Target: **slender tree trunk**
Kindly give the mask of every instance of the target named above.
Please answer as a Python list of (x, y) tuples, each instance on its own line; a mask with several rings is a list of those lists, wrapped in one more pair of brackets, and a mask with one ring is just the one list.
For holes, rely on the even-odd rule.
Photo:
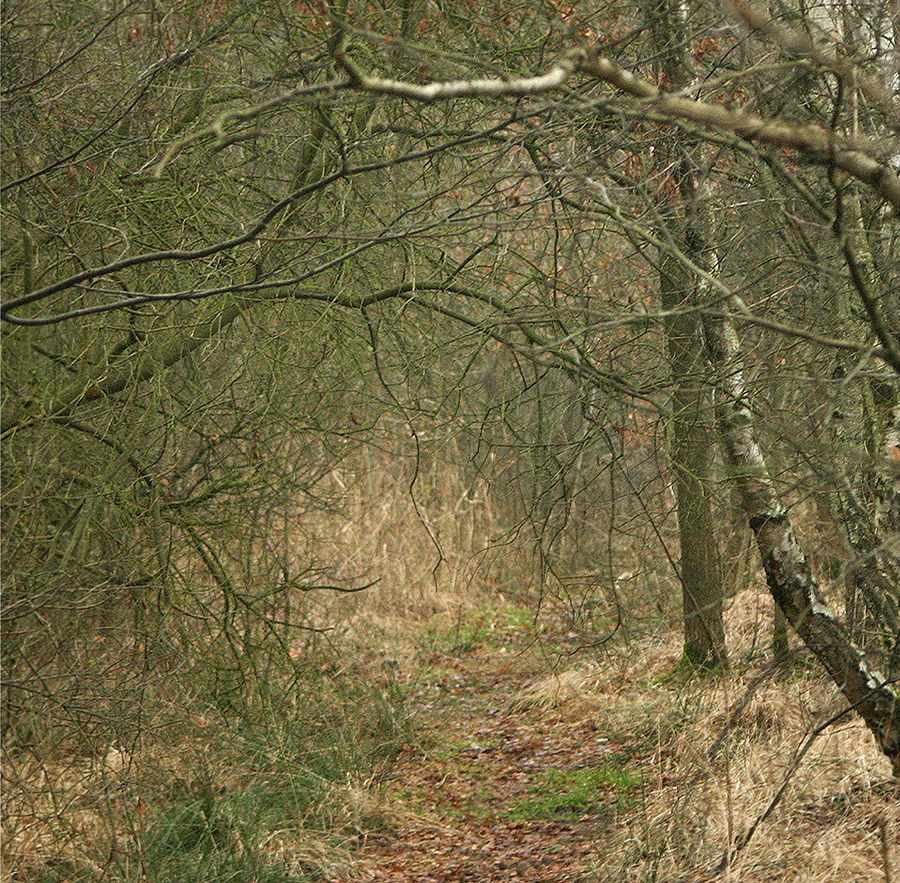
[(676, 312), (692, 301), (692, 282), (672, 258), (660, 257), (660, 289), (664, 309), (675, 313), (666, 322), (667, 346), (673, 385), (669, 459), (675, 481), (680, 547), (680, 575), (682, 586), (684, 637), (684, 660), (694, 666), (711, 667), (726, 664), (726, 655), (722, 608), (723, 590), (709, 488), (711, 435), (706, 400), (700, 380), (703, 358), (698, 336), (698, 324), (694, 315)]
[[(658, 258), (661, 303), (668, 316), (665, 325), (668, 357), (673, 386), (669, 459), (675, 481), (680, 544), (680, 574), (682, 586), (684, 631), (684, 660), (694, 666), (713, 667), (727, 664), (722, 609), (723, 587), (710, 492), (710, 450), (712, 438), (707, 400), (702, 380), (705, 364), (695, 312), (698, 279), (673, 256), (662, 251)], [(656, 142), (656, 209), (665, 229), (661, 234), (674, 237), (681, 249), (702, 265), (708, 262), (708, 221), (696, 183), (696, 165), (691, 154), (700, 149), (674, 133), (666, 131)], [(685, 27), (680, 6), (672, 0), (649, 0), (646, 11), (656, 55), (657, 75), (676, 89), (689, 84), (692, 74), (686, 55)]]
[[(846, 575), (846, 619), (849, 627), (858, 626), (860, 643), (884, 637), (878, 634), (879, 624), (887, 626), (894, 635), (900, 634), (900, 560), (889, 542), (882, 513), (890, 482), (879, 460), (881, 451), (886, 451), (893, 410), (900, 402), (895, 377), (891, 371), (880, 376), (877, 367), (860, 360), (837, 366), (843, 378), (841, 396), (832, 415), (832, 433), (836, 440), (839, 477), (837, 504), (854, 556)], [(831, 175), (835, 196), (834, 234), (838, 237), (849, 273), (848, 286), (836, 296), (835, 310), (842, 335), (875, 345), (879, 326), (886, 335), (900, 336), (900, 318), (895, 311), (897, 274), (894, 264), (877, 261), (872, 245), (879, 237), (869, 238), (867, 224), (879, 215), (864, 211), (862, 189), (855, 183), (841, 183)], [(842, 7), (843, 42), (857, 55), (864, 51), (871, 34), (868, 23), (858, 17), (850, 7)], [(852, 135), (859, 135), (860, 95), (856, 88), (848, 89)], [(888, 65), (883, 74), (892, 73)]]

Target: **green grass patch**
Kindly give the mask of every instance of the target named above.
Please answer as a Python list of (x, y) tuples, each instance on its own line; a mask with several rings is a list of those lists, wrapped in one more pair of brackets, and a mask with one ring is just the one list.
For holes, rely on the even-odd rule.
[(572, 820), (582, 816), (608, 812), (611, 808), (622, 809), (629, 801), (633, 793), (641, 784), (641, 777), (633, 772), (611, 765), (601, 767), (576, 770), (551, 769), (542, 774), (530, 790), (530, 796), (512, 806), (508, 814), (510, 818), (524, 820), (545, 819)]
[(208, 790), (192, 793), (184, 792), (181, 802), (174, 802), (158, 815), (145, 840), (142, 863), (149, 879), (155, 883), (178, 883), (188, 879), (204, 883), (227, 880), (233, 883), (304, 883), (309, 880), (322, 879), (319, 869), (313, 867), (292, 867), (266, 853), (266, 846), (273, 830), (296, 829), (304, 811), (308, 809), (308, 789), (286, 780), (280, 789), (258, 786), (231, 794), (215, 794)]

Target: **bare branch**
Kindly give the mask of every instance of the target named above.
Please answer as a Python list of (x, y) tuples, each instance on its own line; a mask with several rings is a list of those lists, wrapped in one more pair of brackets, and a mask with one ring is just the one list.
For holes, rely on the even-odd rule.
[(330, 80), (323, 83), (309, 85), (304, 84), (280, 94), (269, 100), (242, 110), (229, 110), (222, 113), (210, 124), (170, 144), (163, 156), (154, 168), (153, 177), (158, 179), (174, 156), (186, 146), (212, 138), (216, 147), (220, 148), (231, 142), (227, 137), (227, 127), (258, 118), (267, 112), (294, 100), (324, 94), (332, 94), (338, 91), (347, 89), (353, 85), (350, 80)]
[(577, 71), (584, 54), (582, 49), (574, 49), (564, 55), (547, 73), (533, 77), (516, 79), (495, 78), (436, 82), (420, 85), (397, 80), (380, 78), (363, 73), (349, 57), (342, 53), (336, 54), (336, 60), (350, 74), (352, 86), (363, 91), (396, 96), (423, 102), (430, 102), (462, 97), (491, 97), (535, 95), (558, 89)]
[(608, 59), (591, 52), (585, 52), (580, 69), (626, 93), (651, 103), (656, 110), (674, 118), (691, 121), (714, 129), (730, 131), (750, 141), (756, 141), (779, 147), (799, 150), (802, 161), (812, 165), (833, 166), (864, 183), (891, 205), (895, 213), (900, 215), (900, 178), (890, 165), (863, 151), (859, 142), (815, 125), (794, 125), (782, 120), (764, 118), (732, 106), (721, 105), (684, 98), (677, 94), (664, 92), (648, 82), (637, 77)]
[(900, 178), (888, 163), (877, 158), (882, 151), (875, 146), (815, 125), (795, 125), (782, 120), (764, 118), (735, 107), (690, 99), (675, 93), (667, 93), (599, 54), (595, 48), (578, 48), (570, 51), (544, 75), (520, 79), (479, 79), (442, 82), (420, 85), (366, 75), (344, 54), (337, 59), (350, 73), (353, 86), (360, 91), (389, 95), (424, 102), (461, 97), (492, 97), (533, 95), (561, 89), (574, 72), (579, 71), (611, 85), (619, 91), (645, 101), (657, 111), (669, 117), (694, 122), (713, 129), (733, 132), (744, 139), (799, 151), (801, 160), (807, 164), (838, 168), (865, 184), (890, 204), (896, 214), (900, 215)]
[(171, 249), (133, 255), (98, 267), (91, 267), (49, 285), (8, 301), (0, 306), (0, 319), (24, 325), (52, 324), (62, 320), (151, 301), (197, 299), (217, 293), (240, 290), (247, 290), (246, 286), (228, 286), (215, 292), (183, 292), (159, 295), (144, 295), (119, 301), (111, 306), (68, 311), (60, 316), (26, 319), (14, 319), (11, 311), (96, 279), (116, 274), (130, 267), (162, 262), (190, 262), (228, 251), (253, 240), (285, 209), (314, 192), (324, 189), (339, 180), (399, 165), (432, 156), (453, 147), (490, 137), (508, 127), (517, 118), (513, 116), (485, 130), (454, 138), (429, 148), (410, 152), (402, 156), (349, 168), (343, 168), (308, 185), (299, 188), (274, 204), (241, 234), (195, 250)]
[(762, 33), (785, 52), (791, 55), (808, 59), (838, 77), (847, 88), (856, 87), (883, 115), (886, 121), (894, 131), (900, 132), (900, 109), (889, 89), (877, 79), (868, 75), (850, 60), (828, 51), (817, 45), (804, 34), (776, 25), (763, 9), (742, 0), (728, 0), (725, 5), (749, 27)]

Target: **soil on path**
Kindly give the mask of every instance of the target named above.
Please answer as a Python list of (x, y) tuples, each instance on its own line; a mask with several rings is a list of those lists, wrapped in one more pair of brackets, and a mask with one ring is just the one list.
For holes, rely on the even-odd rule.
[[(393, 883), (440, 883), (522, 881), (533, 883), (574, 883), (596, 879), (601, 844), (619, 822), (619, 809), (637, 796), (639, 779), (622, 773), (628, 795), (623, 803), (623, 778), (614, 774), (623, 762), (623, 746), (613, 743), (588, 720), (565, 720), (552, 710), (518, 707), (511, 701), (536, 675), (511, 662), (509, 656), (490, 654), (453, 656), (436, 654), (429, 661), (447, 673), (440, 681), (416, 689), (418, 744), (408, 747), (394, 764), (387, 787), (390, 797), (404, 808), (397, 825), (382, 833), (368, 836), (359, 846), (363, 880)], [(607, 787), (595, 771), (614, 771)]]

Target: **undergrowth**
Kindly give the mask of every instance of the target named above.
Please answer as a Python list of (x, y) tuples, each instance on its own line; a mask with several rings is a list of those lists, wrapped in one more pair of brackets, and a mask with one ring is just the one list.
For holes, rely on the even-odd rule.
[[(428, 595), (418, 582), (415, 599), (396, 588), (378, 597), (332, 601), (311, 612), (305, 633), (245, 632), (224, 645), (214, 623), (170, 630), (157, 657), (109, 640), (78, 656), (117, 703), (70, 705), (48, 690), (52, 721), (38, 705), (9, 729), (3, 752), (3, 883), (177, 883), (291, 883), (348, 879), (376, 834), (403, 840), (411, 819), (441, 840), (450, 824), (598, 823), (606, 833), (591, 846), (597, 881), (688, 880), (697, 868), (715, 868), (724, 857), (734, 881), (875, 879), (882, 867), (879, 820), (896, 833), (896, 797), (884, 786), (885, 764), (864, 728), (853, 720), (827, 728), (801, 758), (800, 747), (841, 701), (828, 680), (807, 667), (765, 675), (767, 660), (759, 650), (771, 613), (771, 599), (752, 589), (735, 598), (727, 617), (733, 668), (721, 674), (689, 677), (678, 666), (681, 649), (677, 628), (618, 635), (599, 645), (581, 644), (583, 622), (561, 605), (486, 592), (480, 600), (462, 592)], [(570, 751), (545, 755), (521, 769), (497, 720), (516, 721), (520, 743), (538, 720), (547, 724)], [(398, 756), (436, 775), (417, 783), (389, 779)], [(463, 800), (442, 798), (442, 775), (448, 771), (469, 784)], [(736, 848), (785, 783), (784, 797), (745, 848)], [(508, 767), (519, 776), (514, 795), (486, 774)], [(573, 767), (570, 756), (587, 742), (597, 751), (587, 762)], [(592, 608), (593, 624), (610, 625), (602, 610)]]
[(156, 714), (147, 716), (147, 734), (130, 745), (113, 743), (92, 755), (78, 755), (35, 744), (8, 748), (4, 753), (4, 880), (55, 883), (100, 880), (161, 883), (189, 880), (199, 883), (295, 883), (322, 878), (326, 871), (349, 861), (347, 845), (360, 835), (392, 822), (375, 795), (375, 787), (408, 737), (410, 724), (402, 693), (392, 676), (347, 677), (305, 654), (263, 666), (263, 653), (256, 662), (265, 679), (224, 663), (212, 652), (185, 672), (155, 684)]

